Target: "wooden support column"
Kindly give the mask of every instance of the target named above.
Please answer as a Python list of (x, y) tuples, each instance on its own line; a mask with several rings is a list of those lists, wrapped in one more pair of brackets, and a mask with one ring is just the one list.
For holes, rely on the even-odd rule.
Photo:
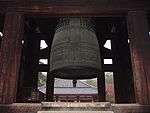
[(97, 80), (98, 94), (98, 101), (101, 102), (105, 102), (106, 98), (105, 87), (105, 77), (103, 71), (99, 76), (98, 74)]
[(99, 102), (105, 102), (106, 100), (106, 95), (105, 84), (105, 80), (104, 67), (104, 63), (103, 58), (104, 60), (104, 56), (102, 50), (103, 52), (103, 44), (99, 44), (101, 55), (101, 63), (100, 61), (101, 65), (101, 71), (97, 77), (97, 84), (98, 96), (97, 97), (99, 98), (97, 98)]
[(32, 66), (33, 66), (32, 69), (33, 83), (33, 89), (37, 91), (38, 87), (38, 72), (39, 68), (38, 70), (39, 63), (39, 59), (40, 45), (40, 38), (39, 33), (35, 33), (32, 38), (33, 38), (34, 42), (33, 40), (34, 43), (32, 44), (34, 45), (32, 49), (33, 51), (32, 55), (33, 53), (33, 57)]
[(46, 91), (46, 101), (53, 102), (54, 100), (53, 101), (54, 93), (54, 77), (52, 75), (48, 74), (47, 75)]
[(142, 11), (130, 11), (128, 14), (128, 30), (130, 41), (130, 47), (131, 53), (132, 65), (134, 77), (135, 92), (136, 98), (136, 102), (142, 104), (150, 104), (150, 40), (148, 27), (148, 23), (147, 19), (146, 12)]
[(113, 62), (114, 68), (114, 79), (115, 97), (115, 102), (118, 103), (131, 103), (135, 102), (134, 95), (133, 75), (132, 72), (130, 56), (130, 51), (128, 41), (128, 37), (126, 21), (124, 20), (122, 20), (116, 24), (116, 37), (112, 39), (112, 49), (114, 56)]
[[(0, 15), (0, 32), (4, 31), (3, 30), (3, 26), (4, 22), (3, 21), (3, 16)], [(0, 49), (1, 47), (1, 43), (3, 36), (2, 37), (0, 33)]]
[(9, 12), (5, 14), (4, 32), (4, 36), (1, 44), (0, 61), (0, 103), (6, 104), (15, 102), (16, 101), (17, 83), (19, 71), (20, 63), (21, 49), (22, 47), (21, 42), (23, 35), (23, 28), (24, 30), (23, 22), (23, 18), (22, 14), (20, 14), (16, 12)]
[(24, 40), (24, 46), (23, 50), (21, 64), (22, 62), (22, 67), (19, 69), (22, 70), (22, 73), (20, 73), (20, 78), (22, 79), (18, 79), (21, 81), (19, 81), (22, 85), (21, 84), (18, 91), (19, 95), (19, 96), (23, 101), (28, 98), (32, 96), (31, 95), (33, 91), (37, 91), (38, 85), (38, 80), (39, 60), (40, 44), (40, 38), (39, 33), (33, 32), (29, 32), (31, 33), (25, 33)]
[[(51, 39), (49, 43), (48, 44), (48, 53), (49, 55), (48, 60), (48, 64), (49, 70), (47, 74), (46, 88), (46, 101), (51, 102), (55, 101), (54, 100), (54, 84), (55, 80), (54, 75), (53, 76), (50, 72), (50, 56), (51, 52), (50, 54), (51, 50), (52, 38), (51, 36)], [(58, 100), (59, 97), (58, 96), (56, 100)]]
[(0, 35), (0, 49), (1, 47), (2, 37)]

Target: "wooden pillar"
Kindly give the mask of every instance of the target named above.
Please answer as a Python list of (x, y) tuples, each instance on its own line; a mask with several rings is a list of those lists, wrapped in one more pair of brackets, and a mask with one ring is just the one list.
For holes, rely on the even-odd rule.
[[(127, 49), (127, 45), (124, 43), (127, 43), (127, 40), (123, 40), (123, 42), (119, 40), (117, 40), (117, 43), (115, 42), (116, 49), (115, 56), (114, 54), (115, 58), (113, 60), (114, 65), (114, 69), (115, 69), (113, 73), (114, 77), (114, 81), (115, 95), (115, 102), (118, 103), (130, 103), (134, 102), (134, 93), (133, 76), (132, 71), (130, 65), (130, 58), (128, 52), (130, 51)], [(115, 40), (112, 41), (112, 43), (114, 43)]]
[(106, 98), (105, 87), (105, 77), (103, 72), (97, 77), (97, 81), (98, 93), (98, 101), (101, 102), (105, 102)]
[(130, 11), (128, 14), (128, 30), (130, 41), (130, 45), (132, 64), (133, 72), (134, 76), (135, 94), (136, 98), (136, 102), (142, 104), (150, 104), (150, 39), (149, 34), (147, 17), (145, 12), (143, 11)]
[(53, 101), (54, 93), (54, 77), (52, 75), (48, 74), (47, 75), (46, 91), (46, 101), (53, 102), (54, 100)]
[[(50, 42), (48, 44), (48, 53), (49, 55), (48, 60), (48, 64), (49, 70), (47, 74), (46, 88), (46, 101), (53, 102), (54, 100), (54, 84), (55, 78), (54, 77), (50, 72), (50, 56), (51, 52), (50, 54), (51, 50), (52, 38), (51, 38)], [(59, 101), (59, 96), (57, 96), (57, 101)]]
[(21, 50), (22, 47), (21, 42), (23, 35), (23, 28), (24, 30), (23, 22), (23, 15), (16, 12), (9, 12), (5, 14), (4, 32), (4, 36), (1, 44), (0, 61), (0, 103), (12, 103), (16, 101), (17, 83), (19, 71), (20, 62)]
[(25, 33), (24, 40), (24, 44), (23, 44), (24, 46), (22, 51), (22, 55), (20, 71), (20, 77), (18, 81), (19, 81), (18, 94), (19, 99), (18, 97), (18, 99), (23, 100), (23, 101), (28, 98), (31, 97), (32, 92), (35, 91), (33, 92), (37, 91), (38, 85), (38, 72), (39, 60), (40, 44), (40, 37), (39, 33), (33, 32), (29, 32), (31, 33)]
[(131, 103), (135, 102), (134, 95), (133, 75), (132, 72), (130, 56), (130, 51), (128, 41), (128, 37), (126, 21), (125, 20), (121, 20), (121, 21), (116, 23), (116, 37), (112, 39), (112, 49), (114, 56), (113, 62), (114, 68), (114, 79), (115, 97), (115, 102), (118, 103)]
[(0, 35), (0, 49), (1, 47), (2, 37)]
[[(3, 20), (3, 16), (0, 15), (0, 32), (4, 31), (3, 30), (3, 24), (4, 24)], [(2, 37), (0, 33), (0, 49), (1, 47), (1, 43), (2, 39), (3, 35)]]
[(38, 73), (39, 59), (40, 43), (40, 38), (38, 33), (29, 33), (26, 38), (27, 46), (26, 44), (25, 53), (25, 67), (24, 82), (24, 86), (27, 87), (31, 87), (32, 89), (37, 90), (38, 80)]

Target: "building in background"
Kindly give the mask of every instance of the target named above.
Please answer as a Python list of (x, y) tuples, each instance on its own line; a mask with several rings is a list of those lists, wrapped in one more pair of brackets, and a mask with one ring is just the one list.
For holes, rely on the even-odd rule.
[[(77, 81), (76, 86), (73, 86), (72, 80), (60, 79), (55, 79), (54, 86), (54, 100), (55, 102), (59, 101), (64, 102), (94, 102), (98, 101), (97, 98), (98, 94), (97, 89), (95, 86), (90, 85), (83, 81), (79, 81), (79, 80)], [(42, 92), (45, 96), (46, 94), (46, 85), (45, 85), (43, 86), (42, 86), (38, 88), (41, 94)]]

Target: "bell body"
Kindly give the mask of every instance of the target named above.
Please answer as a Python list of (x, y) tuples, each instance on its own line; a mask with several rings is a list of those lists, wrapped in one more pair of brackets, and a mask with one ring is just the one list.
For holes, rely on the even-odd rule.
[(97, 39), (95, 32), (93, 28), (93, 24), (89, 18), (61, 18), (57, 26), (52, 44), (51, 48), (50, 59), (50, 71), (56, 78), (71, 79), (88, 79), (97, 77), (97, 76), (101, 70), (101, 66), (100, 51)]

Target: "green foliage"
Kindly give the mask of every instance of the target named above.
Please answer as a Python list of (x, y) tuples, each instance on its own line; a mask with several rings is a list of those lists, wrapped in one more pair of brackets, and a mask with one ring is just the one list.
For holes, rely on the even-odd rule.
[(112, 84), (113, 80), (113, 73), (111, 72), (106, 72), (105, 75), (105, 80), (106, 84)]
[[(112, 83), (113, 81), (113, 73), (111, 72), (106, 72), (105, 75), (105, 80), (106, 84), (114, 84)], [(93, 86), (97, 87), (97, 79), (88, 79), (85, 81), (88, 85), (89, 84)]]
[(46, 76), (44, 75), (40, 72), (39, 71), (38, 78), (38, 87), (40, 87), (46, 84)]
[(97, 80), (95, 79), (88, 79), (90, 80), (86, 80), (85, 82), (90, 85), (97, 87)]

